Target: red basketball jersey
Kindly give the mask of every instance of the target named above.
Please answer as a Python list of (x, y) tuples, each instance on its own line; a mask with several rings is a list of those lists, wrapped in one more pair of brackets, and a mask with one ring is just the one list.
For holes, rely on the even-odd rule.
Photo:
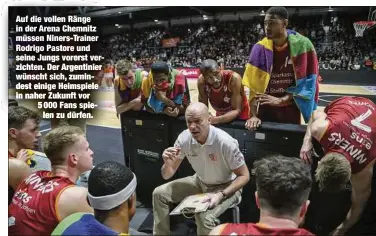
[[(232, 93), (231, 88), (231, 80), (234, 72), (230, 70), (221, 70), (221, 75), (222, 79), (220, 87), (217, 89), (212, 87), (212, 86), (205, 82), (204, 88), (205, 92), (208, 97), (210, 103), (216, 112), (216, 116), (220, 116), (225, 114), (233, 110), (231, 102)], [(239, 119), (246, 120), (249, 118), (249, 107), (247, 98), (244, 91), (243, 84), (241, 93), (242, 99), (242, 110), (239, 116)]]
[[(287, 44), (279, 49), (275, 47), (273, 51), (273, 67), (268, 86), (265, 92), (267, 94), (276, 97), (282, 97), (286, 95), (286, 90), (290, 87), (295, 85), (295, 77), (294, 70), (290, 53), (290, 49), (288, 44)], [(273, 106), (269, 105), (260, 105), (259, 110), (258, 117), (263, 121), (272, 122), (294, 124), (301, 124), (301, 114), (299, 109), (292, 99), (292, 104), (286, 106), (280, 107)]]
[(219, 234), (220, 235), (260, 235), (267, 236), (265, 235), (272, 236), (299, 236), (313, 236), (315, 235), (306, 230), (301, 228), (269, 228), (260, 224), (249, 223), (245, 223), (243, 224), (226, 224), (225, 226)]
[(342, 97), (329, 104), (325, 109), (329, 123), (327, 129), (320, 140), (320, 142), (325, 152), (337, 152), (345, 156), (351, 162), (352, 173), (356, 174), (360, 172), (371, 162), (376, 158), (376, 145), (374, 145), (376, 138), (376, 105), (366, 98), (358, 97)]
[(76, 186), (67, 177), (52, 176), (52, 173), (48, 171), (39, 171), (34, 173), (24, 180), (16, 190), (9, 208), (8, 219), (8, 223), (9, 235), (50, 235), (53, 231), (60, 221), (56, 208), (59, 197), (62, 191), (69, 187)]

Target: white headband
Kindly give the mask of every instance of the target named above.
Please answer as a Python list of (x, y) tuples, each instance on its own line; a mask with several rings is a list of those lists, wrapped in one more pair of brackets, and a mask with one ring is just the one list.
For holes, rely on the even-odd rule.
[(90, 204), (94, 209), (103, 210), (109, 210), (114, 208), (118, 206), (129, 199), (134, 192), (136, 188), (137, 184), (137, 180), (135, 175), (133, 174), (134, 177), (130, 183), (122, 190), (112, 195), (98, 196), (99, 197), (93, 196), (89, 193), (88, 194), (88, 199), (90, 203)]

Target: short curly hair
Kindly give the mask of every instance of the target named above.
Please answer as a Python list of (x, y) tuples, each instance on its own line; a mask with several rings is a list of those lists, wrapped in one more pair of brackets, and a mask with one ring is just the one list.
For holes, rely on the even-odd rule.
[[(103, 196), (112, 195), (117, 193), (121, 191), (130, 184), (134, 177), (134, 175), (129, 168), (117, 162), (111, 161), (106, 161), (96, 165), (94, 169), (90, 173), (88, 181), (88, 191), (91, 195), (96, 197)], [(99, 222), (104, 222), (109, 215), (111, 211), (117, 210), (121, 205), (109, 210), (102, 210), (94, 209), (95, 217)], [(128, 202), (128, 199), (124, 200)]]
[(282, 19), (287, 19), (289, 18), (289, 14), (287, 9), (285, 7), (275, 6), (277, 7), (272, 7), (267, 10), (266, 14), (275, 15), (281, 18)]

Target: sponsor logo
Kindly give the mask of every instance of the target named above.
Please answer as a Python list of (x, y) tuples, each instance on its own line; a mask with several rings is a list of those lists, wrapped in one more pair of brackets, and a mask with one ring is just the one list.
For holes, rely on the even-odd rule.
[(184, 69), (179, 71), (181, 72), (181, 73), (186, 76), (189, 75), (199, 75), (199, 72), (194, 70), (190, 70), (188, 71)]
[(373, 107), (370, 103), (366, 102), (355, 102), (351, 100), (348, 100), (349, 104), (360, 106), (365, 106), (370, 109), (373, 109), (371, 110), (375, 111), (374, 105)]
[(14, 198), (16, 198), (20, 200), (25, 204), (27, 204), (32, 198), (32, 196), (29, 196), (28, 193), (21, 190), (20, 190), (16, 192), (14, 196)]
[(179, 68), (176, 70), (179, 70), (181, 74), (187, 77), (188, 78), (196, 78), (196, 79), (198, 78), (200, 74), (200, 70), (196, 68), (188, 69), (190, 68)]
[(210, 154), (209, 157), (212, 161), (217, 161), (217, 157), (213, 154)]
[(244, 161), (244, 157), (240, 150), (236, 150), (235, 153), (235, 155), (234, 155), (238, 162), (238, 163), (242, 163)]
[(354, 140), (363, 146), (365, 146), (367, 150), (370, 150), (372, 146), (372, 141), (366, 137), (361, 137), (364, 136), (356, 132), (352, 132), (350, 136), (350, 138)]
[(283, 88), (267, 88), (266, 90), (266, 94), (274, 94), (285, 93), (286, 90)]
[(137, 149), (137, 154), (146, 156), (155, 158), (159, 158), (159, 154), (155, 152), (147, 151), (148, 150)]

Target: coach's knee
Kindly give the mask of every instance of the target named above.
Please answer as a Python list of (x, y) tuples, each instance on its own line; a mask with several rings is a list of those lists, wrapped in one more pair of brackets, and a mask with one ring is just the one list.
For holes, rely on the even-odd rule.
[(164, 184), (155, 188), (152, 194), (153, 202), (158, 201), (160, 202), (164, 200), (168, 201), (168, 186), (167, 184)]
[(161, 195), (162, 194), (164, 189), (163, 186), (163, 185), (156, 187), (153, 192), (152, 194), (153, 198), (154, 198)]
[(200, 212), (202, 213), (198, 213), (195, 217), (196, 218), (196, 222), (199, 221), (204, 227), (208, 229), (212, 229), (216, 227), (220, 223), (219, 219), (212, 214), (213, 213), (207, 212)]

